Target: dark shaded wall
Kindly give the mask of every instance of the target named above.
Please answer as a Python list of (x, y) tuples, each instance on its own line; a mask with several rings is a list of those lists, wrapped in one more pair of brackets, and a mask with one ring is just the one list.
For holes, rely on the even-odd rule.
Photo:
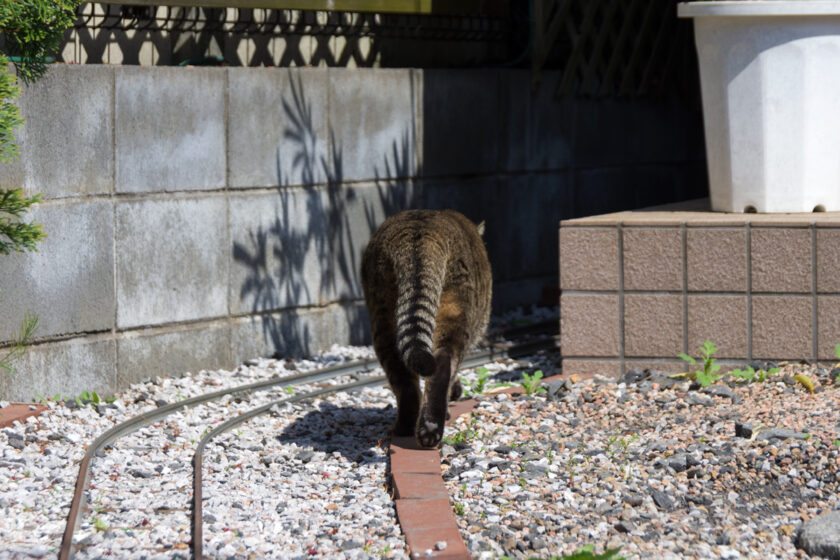
[(545, 72), (539, 88), (532, 89), (528, 71), (425, 70), (423, 80), (422, 188), (414, 204), (434, 208), (456, 208), (475, 221), (487, 221), (485, 238), (494, 270), (496, 311), (537, 303), (556, 303), (558, 268), (558, 222), (563, 219), (633, 209), (706, 196), (706, 178), (701, 113), (694, 104), (675, 97), (652, 99), (587, 99), (570, 96), (558, 98), (554, 95), (560, 72)]

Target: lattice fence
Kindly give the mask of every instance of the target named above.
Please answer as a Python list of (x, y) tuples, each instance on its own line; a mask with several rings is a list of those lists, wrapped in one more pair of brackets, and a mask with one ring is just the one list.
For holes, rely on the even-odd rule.
[(572, 94), (602, 97), (624, 97), (673, 93), (692, 94), (696, 91), (696, 60), (690, 21), (677, 20), (675, 0), (534, 0), (534, 43), (531, 61), (535, 79), (539, 80), (540, 71), (549, 67), (561, 69), (562, 77), (557, 92), (559, 96)]
[(459, 16), (355, 13), (316, 11), (222, 8), (145, 7), (92, 3), (81, 5), (76, 25), (68, 33), (60, 55), (66, 62), (163, 65), (187, 62), (220, 62), (240, 66), (377, 66), (382, 53), (400, 41), (411, 46), (419, 43), (448, 45), (471, 44), (491, 45), (491, 51), (503, 51), (510, 32), (510, 23), (504, 18), (483, 15), (471, 17)]

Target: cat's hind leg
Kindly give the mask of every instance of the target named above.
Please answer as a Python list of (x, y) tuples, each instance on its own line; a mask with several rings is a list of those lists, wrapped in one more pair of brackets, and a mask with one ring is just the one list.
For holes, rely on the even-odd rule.
[(409, 436), (414, 435), (421, 401), (421, 396), (418, 376), (409, 371), (396, 354), (392, 354), (392, 358), (385, 358), (383, 365), (389, 384), (396, 397), (397, 405), (397, 418), (393, 425), (392, 434), (396, 436)]
[(451, 352), (446, 349), (438, 349), (435, 353), (437, 366), (434, 375), (426, 379), (422, 405), (417, 422), (415, 435), (417, 443), (422, 447), (432, 448), (438, 446), (441, 441), (447, 416), (449, 399), (452, 389), (450, 385), (451, 378), (454, 373), (454, 365)]

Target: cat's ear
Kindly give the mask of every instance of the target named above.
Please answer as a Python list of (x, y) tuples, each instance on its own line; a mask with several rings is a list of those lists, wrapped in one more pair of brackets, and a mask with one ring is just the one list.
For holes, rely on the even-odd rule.
[(485, 221), (481, 221), (476, 227), (477, 227), (478, 233), (480, 236), (483, 236), (485, 231)]

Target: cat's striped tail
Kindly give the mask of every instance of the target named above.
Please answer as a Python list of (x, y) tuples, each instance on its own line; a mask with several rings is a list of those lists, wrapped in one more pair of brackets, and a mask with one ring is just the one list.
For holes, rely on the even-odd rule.
[(424, 258), (423, 251), (419, 250), (403, 263), (404, 268), (398, 272), (399, 284), (396, 311), (397, 335), (397, 345), (402, 361), (411, 372), (423, 377), (429, 377), (435, 373), (436, 363), (432, 350), (436, 316), (444, 283), (445, 263), (439, 258)]

